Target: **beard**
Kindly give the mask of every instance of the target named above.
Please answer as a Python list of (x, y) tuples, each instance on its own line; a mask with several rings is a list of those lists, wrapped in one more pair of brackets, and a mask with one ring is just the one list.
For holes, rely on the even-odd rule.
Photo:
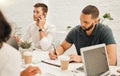
[(93, 22), (90, 26), (82, 30), (87, 31), (88, 31), (93, 28)]

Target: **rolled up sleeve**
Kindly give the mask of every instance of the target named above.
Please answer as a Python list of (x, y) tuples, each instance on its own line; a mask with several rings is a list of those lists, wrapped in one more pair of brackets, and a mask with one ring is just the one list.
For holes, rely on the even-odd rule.
[(53, 24), (50, 28), (49, 26), (49, 30), (47, 32), (46, 36), (39, 41), (39, 45), (40, 45), (42, 50), (49, 50), (54, 39), (56, 29), (54, 25)]

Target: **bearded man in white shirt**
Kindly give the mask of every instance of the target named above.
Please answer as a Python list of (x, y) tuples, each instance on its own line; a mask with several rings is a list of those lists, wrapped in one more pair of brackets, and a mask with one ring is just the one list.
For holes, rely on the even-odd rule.
[(37, 48), (39, 48), (43, 50), (49, 50), (53, 41), (53, 40), (55, 33), (55, 26), (54, 25), (50, 25), (46, 22), (46, 18), (45, 20), (48, 10), (48, 8), (46, 4), (42, 3), (37, 3), (34, 5), (33, 16), (34, 22), (30, 25), (26, 31), (26, 32), (21, 39), (21, 40), (18, 38), (16, 38), (19, 43), (20, 43), (22, 39), (22, 41), (27, 41), (31, 39), (31, 41), (35, 44), (33, 45)]

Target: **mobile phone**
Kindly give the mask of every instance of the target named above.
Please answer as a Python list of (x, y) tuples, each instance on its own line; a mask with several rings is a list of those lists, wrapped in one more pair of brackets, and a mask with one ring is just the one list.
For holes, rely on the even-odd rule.
[(37, 22), (40, 22), (40, 18), (39, 19), (38, 17)]
[(46, 18), (46, 13), (43, 13), (44, 18)]
[[(46, 14), (45, 12), (42, 16), (46, 19)], [(40, 17), (36, 20), (39, 22), (40, 22)]]

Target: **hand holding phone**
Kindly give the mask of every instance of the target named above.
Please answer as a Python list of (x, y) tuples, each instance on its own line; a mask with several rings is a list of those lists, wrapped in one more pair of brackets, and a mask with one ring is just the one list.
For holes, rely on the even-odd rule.
[(37, 20), (38, 24), (40, 22), (40, 18), (38, 18)]
[(42, 16), (39, 16), (38, 20), (37, 20), (39, 28), (44, 28), (44, 27), (46, 20), (44, 15), (40, 15)]
[(46, 19), (46, 15), (44, 14), (42, 15), (40, 15), (37, 21), (39, 22), (43, 20), (46, 20), (45, 17)]

